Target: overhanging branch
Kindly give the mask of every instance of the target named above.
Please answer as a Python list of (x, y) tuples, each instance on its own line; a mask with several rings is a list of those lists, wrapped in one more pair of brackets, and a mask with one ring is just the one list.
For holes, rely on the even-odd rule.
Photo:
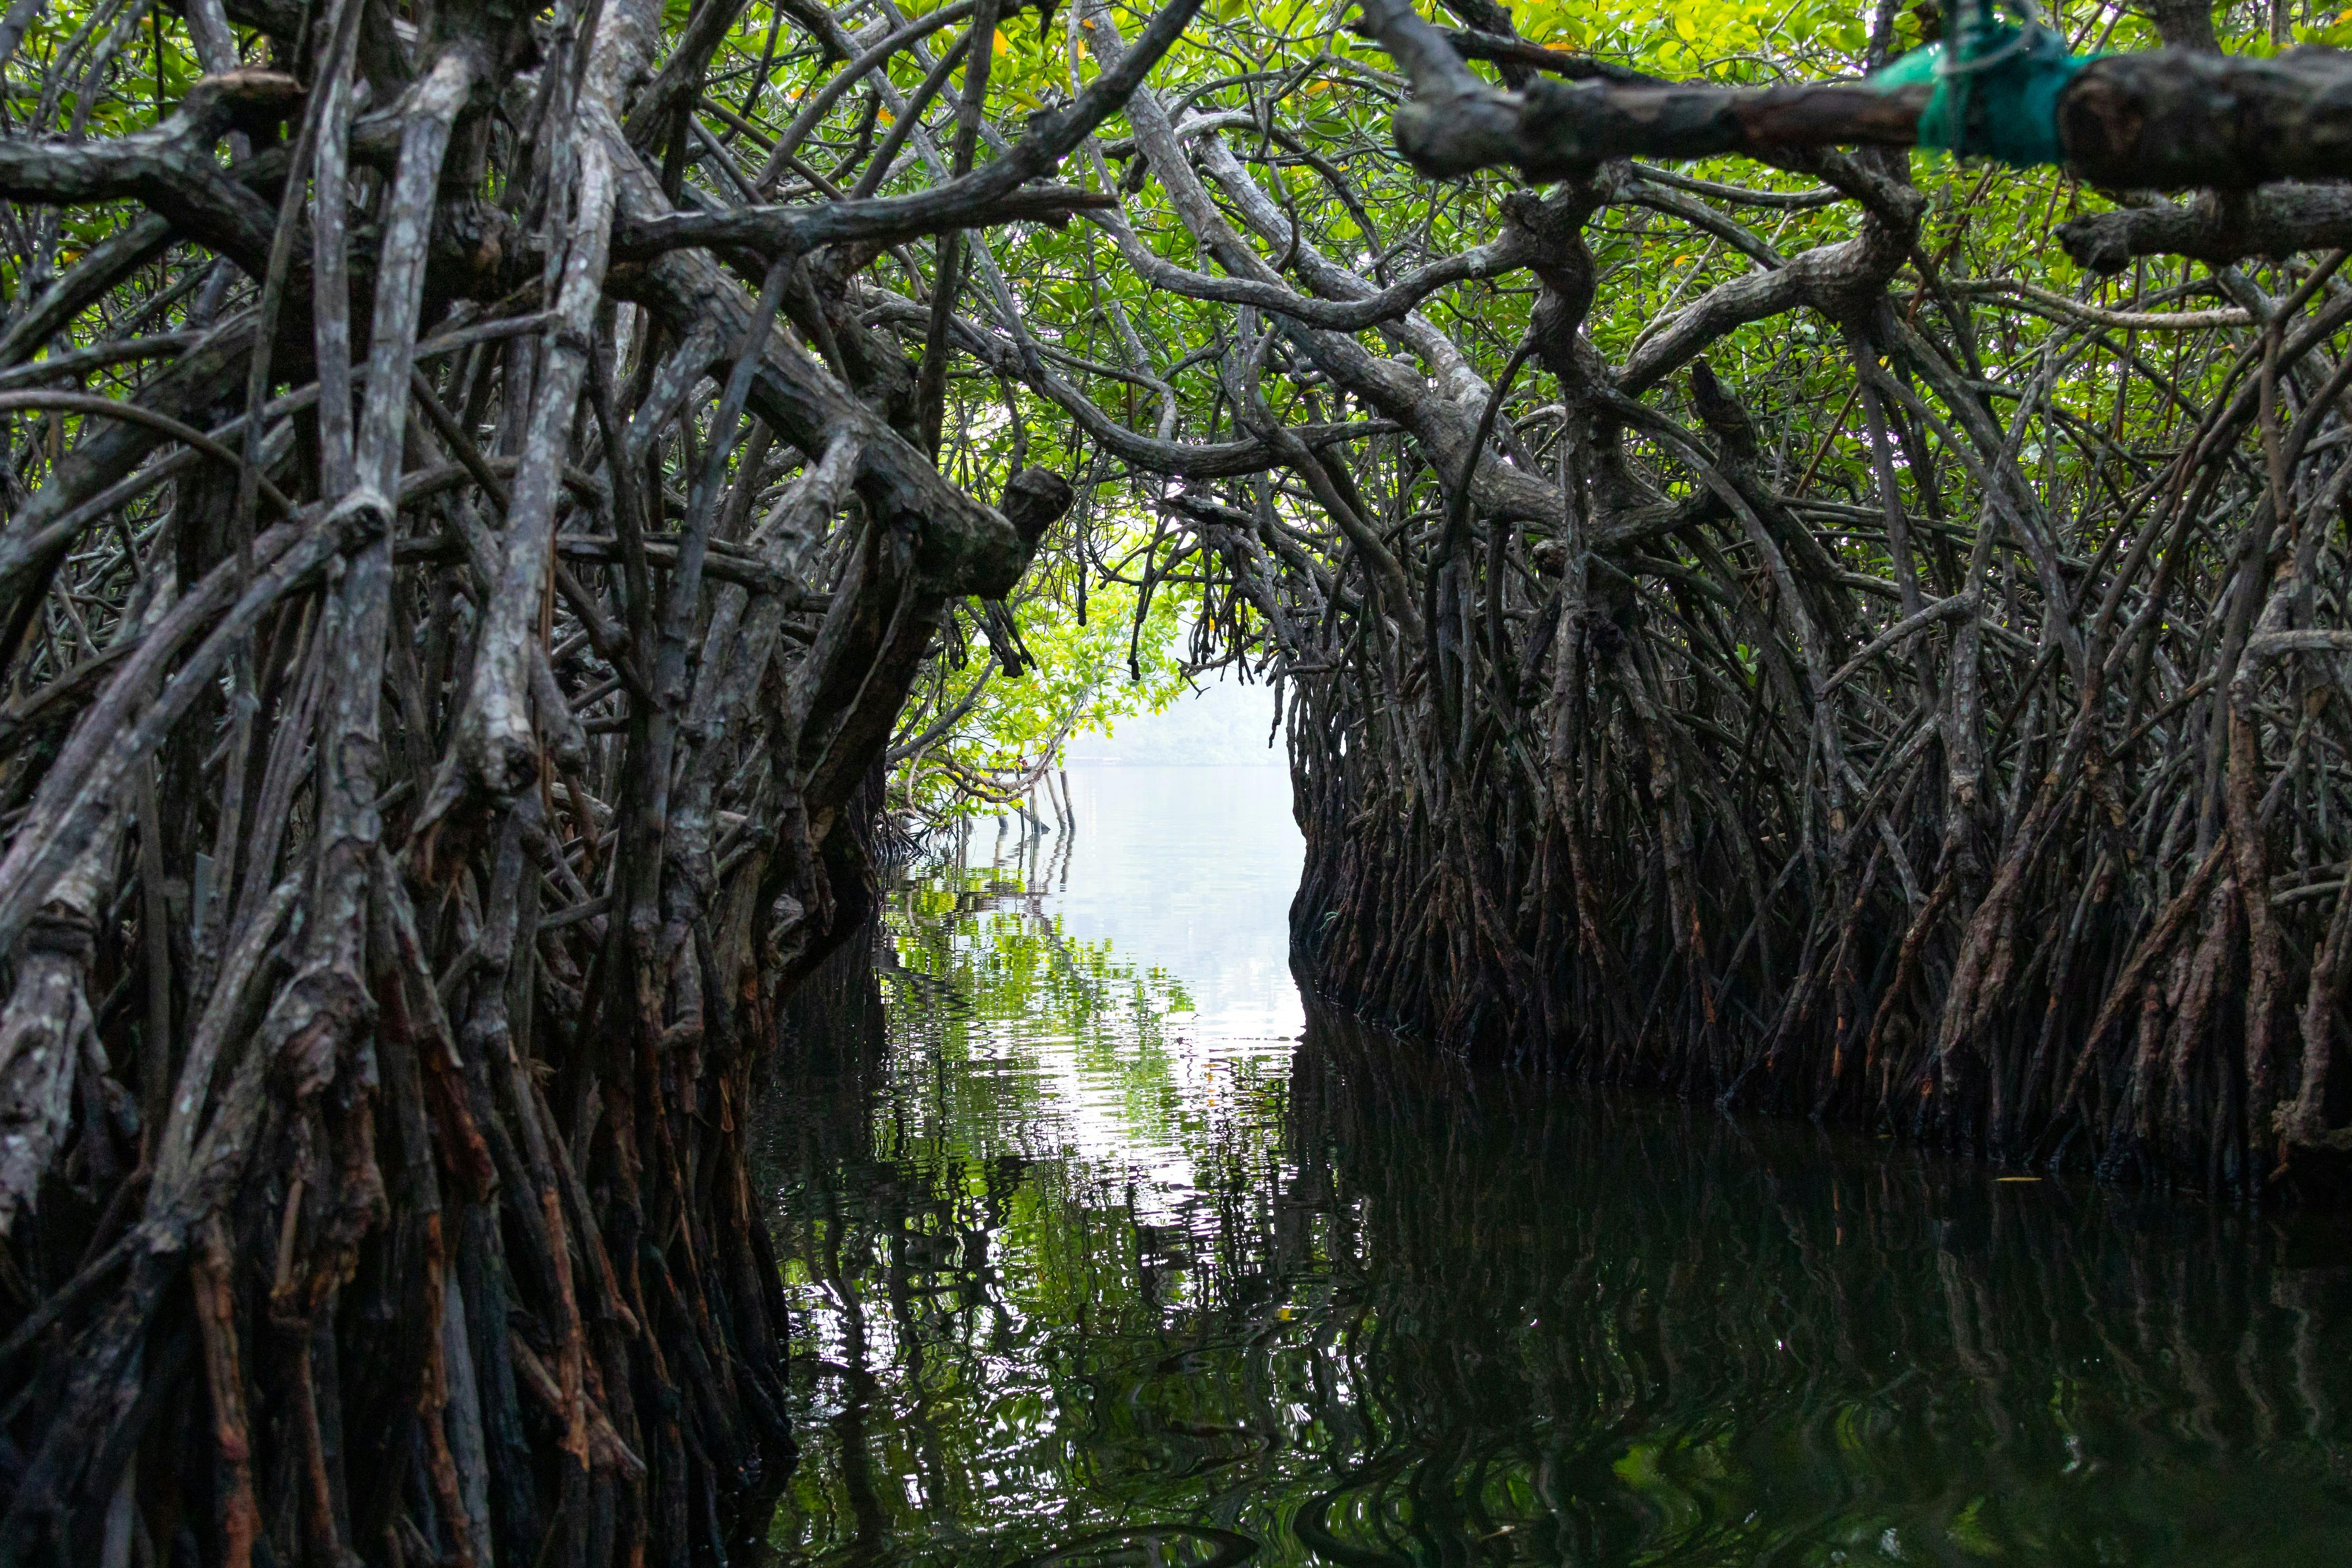
[[(1423, 172), (1446, 177), (1504, 165), (1541, 179), (1576, 175), (1612, 157), (1770, 157), (1803, 149), (1846, 145), (1914, 146), (1933, 87), (1849, 81), (1757, 89), (1682, 84), (1537, 80), (1517, 93), (1492, 87), (1470, 74), (1449, 37), (1413, 12), (1405, 0), (1364, 0), (1360, 27), (1389, 49), (1412, 78), (1418, 97), (1395, 115), (1398, 146)], [(2120, 187), (2245, 189), (2275, 181), (2352, 176), (2352, 53), (2313, 45), (2270, 58), (2223, 57), (2181, 48), (2104, 57), (2084, 62), (2057, 99), (2057, 138), (2069, 170), (2092, 183)]]

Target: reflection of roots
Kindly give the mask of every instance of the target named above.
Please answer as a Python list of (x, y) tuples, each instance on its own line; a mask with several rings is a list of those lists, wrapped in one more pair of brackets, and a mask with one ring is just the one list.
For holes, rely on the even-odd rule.
[(920, 1005), (925, 1003), (961, 1016), (972, 1016), (977, 1009), (947, 980), (907, 967), (898, 958), (892, 944), (886, 938), (875, 944), (875, 969), (905, 988)]
[(1326, 1560), (1347, 1568), (1410, 1568), (1412, 1558), (1341, 1542), (1329, 1529), (1328, 1513), (1333, 1505), (1354, 1491), (1367, 1490), (1379, 1494), (1399, 1466), (1392, 1462), (1376, 1468), (1355, 1485), (1317, 1493), (1301, 1505), (1293, 1518), (1292, 1528), (1301, 1543)]
[(1056, 969), (1084, 998), (1088, 1011), (1101, 1011), (1107, 1000), (1100, 989), (1080, 971), (1057, 925), (1038, 905), (1037, 895), (1030, 894), (1026, 900), (1028, 913), (1054, 960)]
[[(1255, 1555), (1260, 1543), (1236, 1532), (1207, 1526), (1168, 1525), (1105, 1531), (1045, 1552), (1019, 1559), (1009, 1568), (1123, 1568), (1129, 1564), (1150, 1564), (1153, 1568), (1233, 1568)], [(1203, 1556), (1181, 1550), (1187, 1546), (1198, 1548)]]

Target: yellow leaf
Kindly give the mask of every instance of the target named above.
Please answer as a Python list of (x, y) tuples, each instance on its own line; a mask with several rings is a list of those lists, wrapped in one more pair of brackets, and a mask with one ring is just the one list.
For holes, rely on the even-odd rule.
[(888, 125), (895, 123), (895, 117), (887, 109), (881, 109), (877, 111), (878, 120), (882, 124)]
[(1004, 31), (1000, 27), (993, 32), (993, 53), (999, 56), (1006, 55), (1011, 51), (1012, 46)]

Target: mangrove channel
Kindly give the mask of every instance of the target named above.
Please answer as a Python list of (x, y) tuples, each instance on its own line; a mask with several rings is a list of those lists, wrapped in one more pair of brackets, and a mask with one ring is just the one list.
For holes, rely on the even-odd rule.
[[(2350, 1563), (2352, 1134), (2352, 16), (2305, 0), (0, 0), (0, 1568), (727, 1568), (773, 1554), (824, 1564), (2244, 1563)], [(1241, 737), (1269, 767), (1087, 769), (1082, 743), (1223, 679), (1269, 699)]]

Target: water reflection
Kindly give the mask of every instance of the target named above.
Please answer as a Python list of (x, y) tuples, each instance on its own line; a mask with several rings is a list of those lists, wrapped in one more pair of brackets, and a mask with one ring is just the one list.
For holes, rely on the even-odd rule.
[[(1147, 855), (1112, 882), (1084, 823), (1065, 865), (1054, 846), (917, 877), (895, 896), (877, 964), (854, 954), (805, 1004), (769, 1118), (780, 1243), (797, 1309), (803, 1458), (774, 1530), (787, 1560), (842, 1563), (2337, 1563), (2352, 1559), (2352, 1249), (2336, 1221), (2256, 1218), (2000, 1172), (1789, 1126), (1575, 1093), (1531, 1078), (1481, 1073), (1317, 1016), (1300, 1041), (1251, 1032), (1296, 999), (1204, 1009), (1181, 968), (1156, 967), (1150, 927), (1203, 892), (1160, 885)], [(1062, 878), (1134, 933), (1078, 930)]]

